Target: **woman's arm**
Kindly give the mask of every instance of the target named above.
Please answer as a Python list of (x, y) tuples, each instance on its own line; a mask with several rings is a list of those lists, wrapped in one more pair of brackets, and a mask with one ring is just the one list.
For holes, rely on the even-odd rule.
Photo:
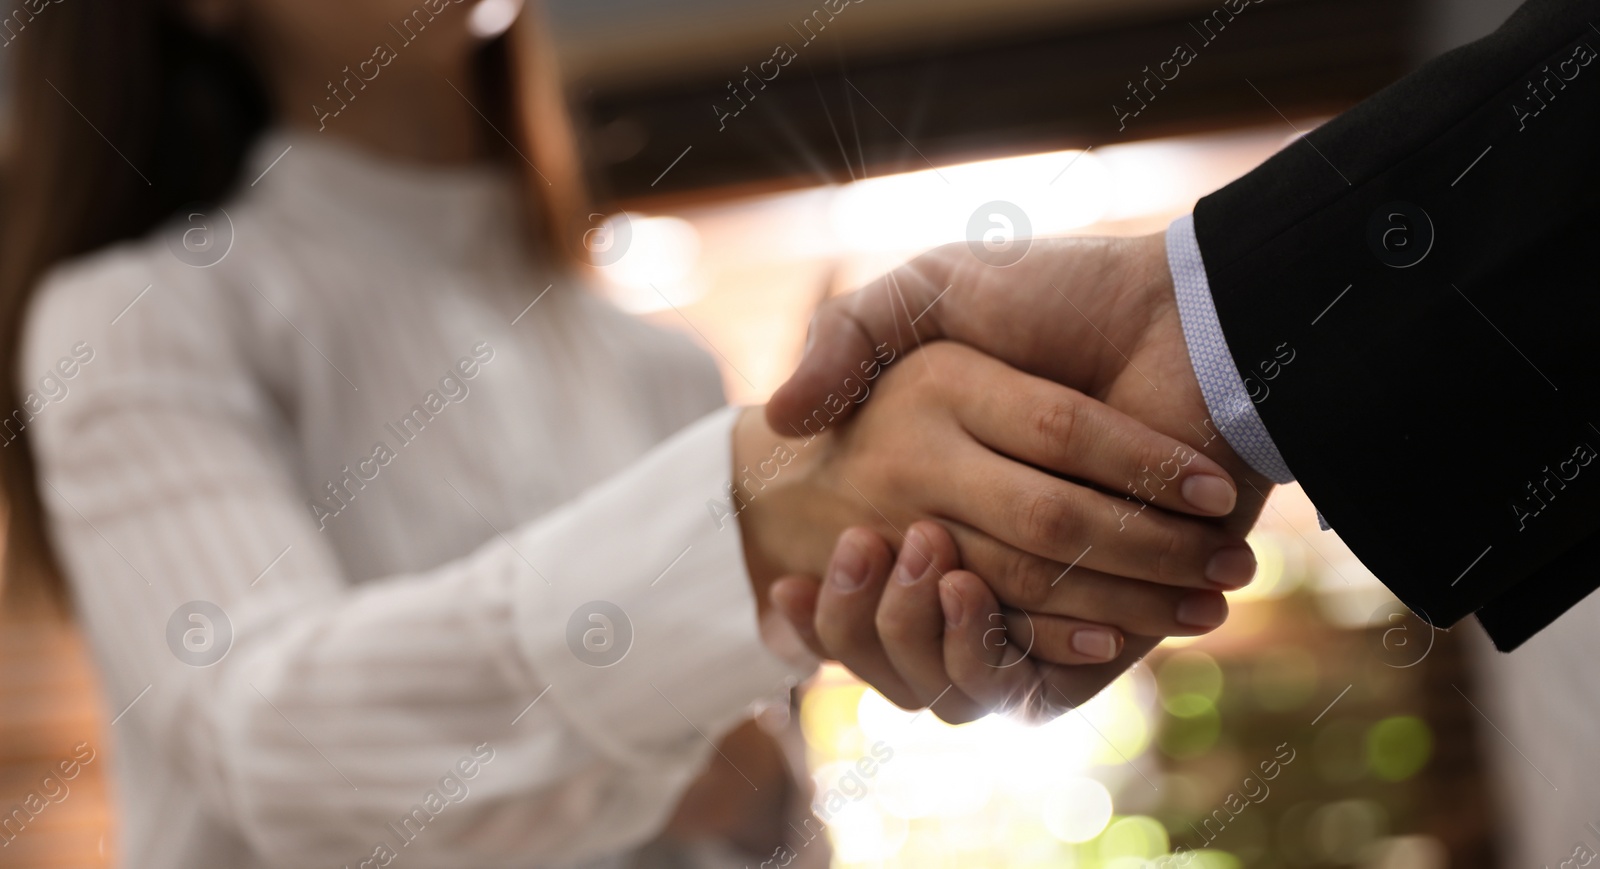
[[(1200, 584), (1206, 557), (1232, 540), (1213, 526), (1149, 512), (1124, 529), (1112, 508), (1129, 503), (1056, 478), (1040, 467), (1091, 479), (1167, 462), (1193, 476), (1206, 466), (1072, 398), (951, 344), (888, 373), (877, 386), (883, 393), (852, 425), (789, 448), (752, 413), (713, 413), (562, 509), (516, 528), (486, 529), (479, 550), (424, 572), (354, 581), (312, 521), (285, 447), (284, 420), (232, 348), (220, 297), (167, 281), (132, 308), (127, 293), (161, 277), (115, 259), (89, 275), (59, 279), (44, 290), (29, 327), (26, 371), (48, 366), (62, 346), (91, 343), (98, 357), (31, 426), (45, 506), (119, 718), (156, 756), (136, 759), (147, 786), (191, 789), (273, 865), (358, 863), (380, 845), (420, 852), (440, 867), (563, 861), (626, 850), (656, 830), (717, 739), (760, 697), (779, 697), (804, 669), (784, 665), (760, 643), (755, 603), (783, 573), (820, 572), (841, 528), (867, 522), (886, 532), (931, 515), (955, 520), (963, 558), (1014, 595), (1032, 594), (1041, 612), (1072, 605), (1049, 582), (1092, 538), (1100, 543), (1078, 570), (1117, 569), (1178, 585)], [(1168, 626), (1176, 588), (1154, 586), (1143, 617)], [(441, 480), (439, 510), (469, 510)], [(227, 625), (232, 635), (220, 660), (206, 659)], [(1076, 434), (1057, 444), (1058, 425), (1071, 420)], [(153, 820), (135, 830), (161, 835)]]
[[(96, 357), (29, 426), (54, 540), (95, 648), (136, 794), (134, 813), (149, 809), (149, 824), (130, 824), (130, 854), (142, 854), (173, 832), (158, 805), (166, 789), (193, 792), (271, 866), (357, 866), (381, 846), (432, 866), (503, 866), (564, 861), (621, 851), (654, 835), (721, 735), (741, 719), (753, 700), (785, 697), (788, 681), (805, 673), (778, 660), (761, 645), (737, 526), (718, 527), (707, 505), (722, 497), (731, 464), (731, 409), (709, 416), (584, 496), (549, 515), (499, 534), (485, 526), (481, 548), (427, 571), (355, 582), (312, 519), (285, 446), (284, 422), (235, 357), (217, 300), (163, 281), (110, 326), (131, 295), (160, 276), (114, 263), (45, 288), (30, 321), (26, 372), (53, 365), (60, 346), (88, 341)], [(437, 511), (470, 511), (441, 480)], [(215, 605), (223, 615), (195, 610), (194, 600)]]

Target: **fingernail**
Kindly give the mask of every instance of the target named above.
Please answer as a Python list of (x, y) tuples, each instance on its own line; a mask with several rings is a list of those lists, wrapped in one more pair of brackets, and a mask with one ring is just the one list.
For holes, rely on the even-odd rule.
[(853, 534), (847, 534), (840, 539), (829, 568), (829, 581), (837, 589), (844, 592), (852, 592), (862, 587), (865, 583), (867, 571), (867, 557)]
[(941, 605), (946, 621), (947, 628), (958, 628), (964, 623), (964, 603), (959, 592), (947, 581), (940, 581), (938, 586)]
[(931, 546), (919, 529), (912, 529), (907, 536), (894, 571), (895, 579), (903, 585), (912, 585), (928, 573), (932, 565), (930, 556)]
[(1225, 601), (1218, 594), (1201, 592), (1187, 595), (1179, 602), (1176, 613), (1176, 618), (1180, 623), (1194, 627), (1211, 628), (1221, 625), (1226, 620), (1227, 610)]
[(1208, 563), (1205, 572), (1206, 579), (1225, 589), (1232, 590), (1245, 586), (1252, 580), (1257, 568), (1257, 561), (1252, 549), (1247, 545), (1227, 547), (1214, 554)]
[(1100, 629), (1083, 629), (1075, 632), (1071, 637), (1070, 644), (1072, 649), (1085, 657), (1100, 661), (1109, 661), (1118, 655), (1118, 644), (1116, 636), (1111, 632)]
[(1186, 502), (1195, 509), (1209, 514), (1224, 515), (1232, 511), (1236, 502), (1237, 493), (1234, 487), (1225, 479), (1210, 474), (1198, 474), (1186, 478), (1181, 487), (1181, 493)]

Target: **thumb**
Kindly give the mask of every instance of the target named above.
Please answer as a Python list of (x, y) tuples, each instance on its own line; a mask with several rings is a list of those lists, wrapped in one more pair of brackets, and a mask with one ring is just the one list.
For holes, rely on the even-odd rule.
[(773, 612), (768, 616), (775, 624), (763, 624), (763, 636), (779, 655), (787, 660), (795, 660), (794, 646), (801, 645), (817, 658), (825, 660), (831, 659), (817, 634), (814, 624), (820, 581), (810, 576), (787, 576), (776, 581), (769, 587), (768, 594)]
[(952, 255), (941, 248), (907, 263), (853, 293), (823, 302), (813, 319), (806, 350), (797, 370), (771, 397), (765, 409), (769, 425), (779, 434), (805, 436), (810, 421), (811, 432), (848, 414), (855, 405), (865, 400), (869, 382), (880, 374), (882, 368), (923, 342), (945, 337), (936, 303), (951, 285)]

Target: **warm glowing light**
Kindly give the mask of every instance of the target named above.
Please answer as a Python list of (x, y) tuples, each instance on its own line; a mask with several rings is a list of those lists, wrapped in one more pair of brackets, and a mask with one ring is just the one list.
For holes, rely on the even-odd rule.
[(805, 693), (800, 714), (800, 724), (807, 744), (820, 754), (818, 762), (842, 759), (854, 759), (866, 753), (866, 737), (857, 723), (856, 710), (862, 696), (868, 689), (840, 668), (832, 664), (824, 666), (814, 686)]
[(826, 819), (829, 826), (836, 859), (843, 863), (856, 863), (889, 859), (905, 845), (908, 829), (904, 821), (881, 811), (872, 799), (868, 798), (851, 804)]
[[(831, 205), (830, 221), (840, 247), (850, 251), (917, 250), (962, 240), (983, 240), (993, 232), (1012, 238), (1057, 234), (1096, 222), (1111, 207), (1113, 186), (1110, 174), (1093, 153), (1070, 151), (991, 160), (863, 180), (842, 187)], [(1014, 215), (986, 212), (983, 206), (996, 202), (1009, 203), (1021, 212), (1020, 224)]]
[(1253, 581), (1248, 585), (1228, 595), (1229, 600), (1234, 603), (1280, 598), (1297, 588), (1300, 571), (1289, 572), (1288, 567), (1289, 553), (1298, 541), (1290, 542), (1284, 536), (1268, 530), (1257, 529), (1251, 532), (1248, 541), (1257, 558), (1258, 568)]
[(1099, 835), (1106, 827), (1112, 816), (1112, 798), (1104, 785), (1094, 779), (1081, 777), (1064, 781), (1055, 787), (1045, 801), (1042, 811), (1044, 824), (1061, 841), (1074, 844), (1088, 841)]
[(1151, 722), (1146, 712), (1152, 706), (1154, 691), (1148, 668), (1139, 668), (1120, 678), (1075, 711), (1063, 716), (1049, 727), (1065, 729), (1090, 746), (1092, 762), (1100, 765), (1119, 768), (1125, 767), (1130, 759), (1137, 758), (1149, 747), (1151, 736)]
[(480, 39), (491, 39), (504, 33), (516, 19), (523, 7), (523, 0), (480, 0), (469, 12), (467, 22), (469, 33)]
[(620, 213), (609, 218), (592, 233), (591, 256), (610, 286), (610, 296), (622, 309), (636, 313), (647, 313), (692, 303), (704, 294), (706, 286), (694, 276), (700, 255), (700, 237), (693, 225), (678, 217), (644, 217)]
[(937, 753), (897, 754), (893, 762), (884, 765), (875, 787), (875, 794), (886, 813), (905, 819), (968, 816), (981, 810), (988, 801), (994, 785), (995, 768), (975, 752), (946, 751)]
[(1055, 782), (1083, 775), (1093, 767), (1095, 747), (1098, 739), (1078, 715), (1070, 715), (1042, 727), (996, 716), (978, 722), (968, 728), (981, 743), (981, 748), (999, 778), (1001, 791), (1034, 804), (1042, 800), (1054, 787)]

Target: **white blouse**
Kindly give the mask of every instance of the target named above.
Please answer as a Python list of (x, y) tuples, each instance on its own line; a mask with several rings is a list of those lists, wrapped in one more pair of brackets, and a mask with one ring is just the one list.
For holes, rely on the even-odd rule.
[(762, 699), (780, 700), (806, 669), (781, 661), (760, 642), (736, 524), (719, 529), (706, 503), (727, 492), (733, 411), (725, 409), (716, 368), (690, 342), (632, 319), (529, 260), (518, 234), (516, 180), (496, 169), (428, 169), (386, 164), (311, 133), (276, 132), (259, 143), (242, 177), (259, 180), (221, 208), (195, 208), (166, 230), (61, 267), (47, 278), (26, 321), (23, 373), (27, 407), (7, 425), (29, 430), (52, 534), (102, 673), (116, 747), (123, 866), (139, 868), (382, 866), (480, 867), (576, 864), (622, 853), (655, 834), (719, 737)]

